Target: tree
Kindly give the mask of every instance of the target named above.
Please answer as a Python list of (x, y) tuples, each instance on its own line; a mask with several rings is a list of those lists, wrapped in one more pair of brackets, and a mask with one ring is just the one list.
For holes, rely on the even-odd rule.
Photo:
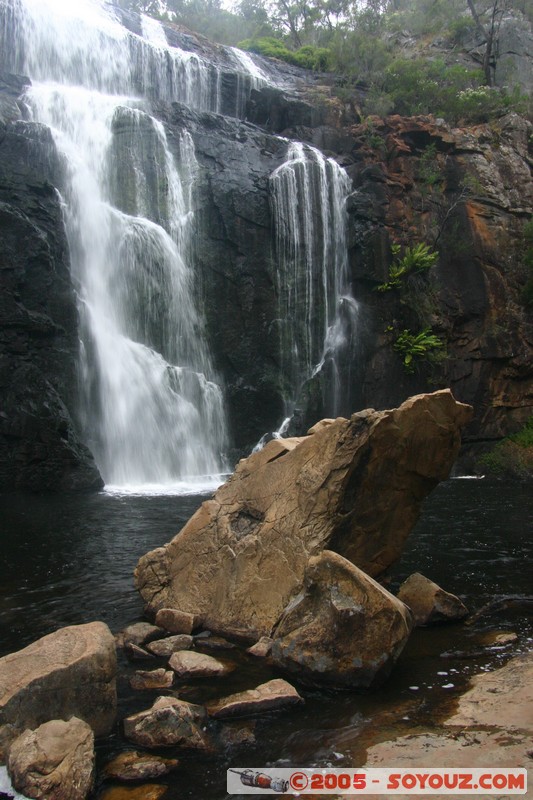
[[(502, 18), (504, 14), (510, 8), (510, 0), (492, 0), (487, 8), (483, 9), (477, 9), (475, 0), (466, 0), (469, 9), (477, 29), (479, 35), (485, 43), (485, 50), (482, 65), (486, 86), (494, 86), (495, 81), (494, 78), (497, 56), (497, 50), (498, 36)], [(487, 21), (483, 22), (486, 17)]]

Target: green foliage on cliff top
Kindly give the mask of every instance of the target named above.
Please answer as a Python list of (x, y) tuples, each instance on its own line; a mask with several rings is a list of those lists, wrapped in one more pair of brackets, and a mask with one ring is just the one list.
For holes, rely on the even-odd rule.
[(276, 58), (303, 68), (318, 71), (324, 71), (328, 69), (330, 65), (331, 53), (329, 49), (312, 45), (305, 45), (295, 50), (291, 50), (280, 40), (273, 37), (262, 37), (255, 39), (247, 39), (239, 42), (237, 46), (242, 49), (272, 58)]

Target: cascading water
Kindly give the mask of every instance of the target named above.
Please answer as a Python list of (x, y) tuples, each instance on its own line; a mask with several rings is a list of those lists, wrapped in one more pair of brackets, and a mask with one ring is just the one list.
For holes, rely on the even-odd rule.
[(286, 406), (286, 416), (278, 435), (286, 430), (303, 385), (327, 364), (331, 369), (329, 397), (324, 398), (326, 413), (337, 415), (340, 411), (342, 391), (337, 361), (338, 355), (356, 328), (357, 305), (349, 290), (346, 233), (346, 201), (351, 189), (351, 182), (345, 171), (333, 160), (312, 147), (301, 143), (289, 143), (286, 161), (270, 175), (271, 197), (276, 236), (276, 276), (279, 304), (280, 367)]
[[(128, 33), (100, 3), (86, 0), (69, 9), (50, 0), (15, 0), (10, 21), (17, 26), (16, 68), (33, 79), (25, 98), (33, 120), (49, 125), (64, 163), (63, 204), (74, 278), (79, 289), (84, 397), (82, 414), (89, 445), (107, 484), (127, 485), (168, 484), (222, 472), (225, 466), (223, 455), (227, 443), (222, 391), (215, 378), (194, 296), (194, 276), (188, 261), (191, 203), (196, 162), (191, 137), (183, 130), (173, 156), (162, 125), (142, 109), (145, 102), (136, 97), (140, 90), (150, 97), (156, 90), (163, 97), (179, 88), (178, 99), (196, 98), (197, 104), (210, 104), (202, 69), (188, 69), (201, 60), (189, 53), (185, 59), (164, 49), (157, 30), (151, 27), (150, 43)], [(157, 83), (171, 62), (166, 82)]]

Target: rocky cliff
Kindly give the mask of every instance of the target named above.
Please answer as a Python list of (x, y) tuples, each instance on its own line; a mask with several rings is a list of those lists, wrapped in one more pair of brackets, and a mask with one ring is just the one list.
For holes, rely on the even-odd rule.
[(0, 279), (1, 283), (0, 380), (2, 399), (0, 414), (0, 487), (40, 490), (72, 490), (98, 488), (102, 483), (91, 454), (80, 440), (73, 417), (76, 409), (79, 344), (75, 292), (69, 269), (68, 247), (64, 232), (60, 199), (56, 189), (60, 166), (49, 131), (44, 127), (22, 121), (17, 101), (25, 81), (10, 75), (0, 75)]
[[(269, 85), (249, 85), (244, 105), (239, 106), (239, 74), (228, 52), (184, 31), (167, 32), (167, 40), (213, 60), (220, 72), (221, 113), (195, 111), (185, 105), (152, 98), (149, 110), (164, 124), (169, 144), (178, 158), (179, 133), (186, 129), (193, 138), (199, 169), (193, 194), (196, 292), (202, 303), (213, 360), (224, 382), (234, 454), (248, 451), (264, 433), (278, 428), (284, 416), (285, 400), (282, 385), (275, 236), (269, 176), (287, 157), (287, 138), (310, 143), (344, 165), (355, 189), (347, 202), (351, 293), (359, 303), (357, 339), (344, 344), (336, 377), (326, 363), (301, 390), (290, 432), (298, 434), (331, 411), (325, 400), (327, 384), (336, 378), (344, 384), (344, 416), (364, 407), (386, 408), (429, 388), (451, 387), (458, 400), (474, 405), (474, 417), (466, 431), (466, 444), (478, 446), (517, 430), (533, 410), (533, 324), (521, 293), (528, 277), (523, 256), (523, 228), (533, 210), (531, 179), (531, 125), (514, 114), (472, 129), (454, 128), (434, 119), (374, 118), (361, 123), (331, 95), (330, 81), (262, 60)], [(61, 167), (45, 128), (21, 119), (25, 108), (20, 99), (25, 80), (7, 74), (0, 86), (2, 120), (0, 132), (0, 196), (3, 220), (0, 254), (3, 276), (2, 378), (3, 396), (0, 454), (0, 484), (5, 487), (90, 488), (99, 484), (96, 468), (76, 431), (78, 342), (78, 317), (57, 187), (61, 187)], [(394, 243), (404, 248), (422, 241), (440, 254), (435, 266), (424, 275), (415, 275), (390, 292), (375, 291), (388, 279)], [(402, 331), (418, 332), (428, 328), (443, 342), (438, 362), (416, 357), (410, 372), (395, 345)], [(130, 29), (141, 29), (133, 14), (123, 20)], [(116, 138), (127, 133), (127, 121), (113, 131)]]

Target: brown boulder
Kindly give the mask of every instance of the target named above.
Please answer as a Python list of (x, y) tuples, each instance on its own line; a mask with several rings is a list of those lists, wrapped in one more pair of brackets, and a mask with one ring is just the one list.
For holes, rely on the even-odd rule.
[(196, 620), (194, 615), (172, 608), (160, 608), (157, 612), (155, 620), (156, 624), (167, 631), (174, 634), (191, 634), (196, 624)]
[(233, 476), (198, 510), (172, 542), (145, 555), (136, 568), (136, 583), (150, 613), (169, 606), (199, 617), (204, 626), (223, 635), (236, 635), (253, 641), (269, 633), (289, 602), (300, 590), (308, 560), (327, 548), (347, 557), (370, 575), (378, 575), (400, 556), (406, 539), (418, 517), (421, 501), (439, 481), (447, 477), (460, 447), (460, 428), (470, 419), (471, 408), (456, 402), (448, 390), (410, 398), (398, 409), (386, 411), (368, 410), (317, 428), (316, 433), (299, 439), (272, 440), (259, 452), (240, 462)]
[(205, 654), (187, 651), (180, 651), (173, 654), (170, 659), (169, 665), (179, 677), (184, 678), (215, 677), (219, 677), (227, 674), (233, 670), (235, 666), (219, 660)]
[(305, 574), (304, 589), (290, 604), (276, 629), (271, 654), (273, 662), (285, 670), (295, 673), (300, 679), (315, 684), (325, 683), (339, 687), (365, 687), (382, 682), (388, 675), (407, 640), (412, 628), (412, 618), (408, 608), (375, 581), (344, 558), (333, 552), (326, 551), (311, 559)]
[(445, 591), (435, 583), (419, 573), (414, 573), (401, 585), (397, 597), (411, 609), (416, 626), (422, 626), (437, 622), (460, 620), (468, 615), (469, 611), (458, 597)]
[(8, 759), (8, 770), (14, 789), (28, 797), (46, 800), (85, 800), (92, 788), (94, 780), (94, 733), (88, 724), (73, 716), (68, 722), (61, 720), (54, 720), (44, 723), (35, 730), (27, 730), (11, 744)]
[(170, 746), (199, 750), (208, 750), (210, 746), (202, 727), (206, 718), (206, 712), (204, 708), (173, 697), (163, 697), (158, 698), (151, 708), (133, 715), (124, 720), (124, 732), (127, 739), (142, 747), (155, 748)]
[(27, 728), (35, 729), (44, 722), (76, 716), (88, 723), (96, 735), (105, 735), (111, 730), (116, 714), (116, 659), (115, 640), (108, 627), (102, 621), (63, 628), (38, 640), (24, 649), (0, 658), (0, 759), (4, 757), (7, 745)]

